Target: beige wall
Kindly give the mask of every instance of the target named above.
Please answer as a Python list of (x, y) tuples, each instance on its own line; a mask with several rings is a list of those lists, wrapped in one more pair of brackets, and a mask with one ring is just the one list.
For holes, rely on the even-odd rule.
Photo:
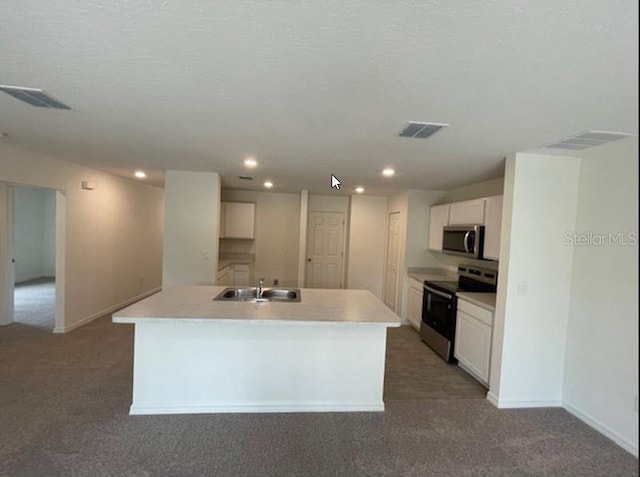
[(504, 177), (489, 180), (454, 189), (444, 192), (437, 203), (445, 203), (462, 201), (485, 197), (495, 196), (503, 194), (504, 182)]
[(216, 173), (173, 171), (165, 171), (165, 210), (163, 260), (163, 287), (178, 285), (211, 285), (216, 283), (217, 276), (220, 203), (220, 176)]
[(262, 192), (239, 190), (224, 190), (222, 194), (223, 201), (240, 201), (256, 203), (256, 220), (255, 241), (221, 240), (221, 250), (228, 253), (255, 253), (254, 278), (265, 278), (265, 284), (272, 285), (274, 278), (278, 279), (281, 286), (297, 286), (300, 212), (300, 194), (289, 193)]
[[(112, 310), (117, 306), (160, 286), (162, 259), (163, 190), (112, 175), (100, 171), (25, 150), (8, 144), (0, 143), (0, 181), (60, 190), (66, 196), (66, 239), (64, 327), (57, 327), (57, 331), (65, 331)], [(83, 180), (94, 182), (96, 187), (92, 191), (80, 189)]]
[[(622, 234), (626, 242), (596, 242), (574, 247), (570, 313), (567, 332), (566, 360), (564, 369), (563, 400), (571, 410), (638, 456), (638, 417), (637, 408), (639, 367), (638, 316), (638, 138), (634, 137), (585, 151), (582, 157), (576, 226), (568, 231), (578, 234)], [(635, 244), (627, 234), (635, 234)]]
[(41, 188), (25, 187), (14, 187), (13, 192), (14, 226), (14, 244), (13, 257), (15, 261), (15, 282), (18, 283), (37, 278), (55, 276), (55, 211), (56, 195), (54, 190)]
[(501, 247), (498, 290), (493, 332), (493, 351), (491, 360), (490, 399), (501, 407), (531, 407), (560, 406), (562, 402), (563, 371), (570, 301), (573, 249), (564, 243), (564, 233), (575, 226), (578, 195), (580, 159), (575, 157), (562, 157), (519, 153), (507, 160), (507, 169), (501, 242), (509, 245)]
[(351, 205), (349, 231), (348, 275), (347, 288), (356, 289), (368, 289), (378, 297), (382, 299), (386, 236), (387, 198), (378, 196), (369, 196), (353, 195), (351, 199)]

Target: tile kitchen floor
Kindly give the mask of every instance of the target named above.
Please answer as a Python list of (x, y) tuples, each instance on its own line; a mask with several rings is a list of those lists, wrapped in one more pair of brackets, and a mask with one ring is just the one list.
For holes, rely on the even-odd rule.
[(486, 397), (487, 390), (474, 379), (456, 365), (448, 364), (427, 346), (421, 339), (417, 331), (412, 326), (404, 326), (397, 328), (388, 328), (388, 333), (384, 393), (384, 400), (463, 399), (482, 399)]

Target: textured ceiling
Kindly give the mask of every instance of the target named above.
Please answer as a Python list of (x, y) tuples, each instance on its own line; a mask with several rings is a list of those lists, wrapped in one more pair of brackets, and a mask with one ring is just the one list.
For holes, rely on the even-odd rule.
[[(8, 134), (4, 141), (130, 177), (136, 167), (151, 171), (153, 183), (161, 183), (163, 169), (220, 171), (227, 186), (247, 188), (247, 183), (237, 180), (245, 155), (256, 155), (261, 165), (252, 175), (275, 182), (274, 190), (328, 192), (330, 173), (341, 178), (345, 194), (358, 183), (375, 193), (388, 193), (405, 188), (445, 189), (499, 176), (505, 154), (532, 149), (589, 128), (638, 133), (638, 4), (637, 0), (447, 1), (293, 1), (130, 0), (38, 1), (0, 2), (0, 84), (39, 87), (73, 108), (71, 112), (32, 107), (0, 93), (0, 131)], [(427, 140), (399, 138), (397, 134), (408, 119), (452, 124)], [(399, 172), (393, 179), (380, 179), (380, 170), (390, 164)]]

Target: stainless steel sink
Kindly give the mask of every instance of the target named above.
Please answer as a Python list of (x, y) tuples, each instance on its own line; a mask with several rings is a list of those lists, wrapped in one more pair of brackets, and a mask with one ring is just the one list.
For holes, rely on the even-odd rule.
[(301, 302), (301, 294), (300, 289), (294, 288), (263, 288), (260, 297), (256, 297), (256, 287), (230, 287), (225, 289), (214, 298), (214, 301), (255, 301), (259, 302), (264, 301), (291, 302)]

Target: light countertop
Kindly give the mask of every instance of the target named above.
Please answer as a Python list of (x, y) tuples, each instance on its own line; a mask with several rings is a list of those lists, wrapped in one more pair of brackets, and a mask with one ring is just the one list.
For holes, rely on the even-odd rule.
[(410, 267), (407, 272), (410, 278), (413, 278), (421, 282), (426, 280), (437, 281), (458, 281), (458, 275), (456, 271), (442, 268), (424, 268)]
[(214, 286), (180, 286), (166, 289), (113, 314), (113, 323), (139, 323), (151, 320), (184, 320), (203, 321), (216, 320), (224, 322), (240, 323), (245, 322), (286, 323), (361, 324), (378, 324), (390, 327), (399, 327), (402, 320), (368, 290), (345, 290), (301, 289), (301, 302), (260, 302), (212, 301), (225, 287)]
[(494, 293), (461, 292), (457, 292), (456, 294), (459, 299), (462, 299), (476, 305), (491, 311), (495, 311), (496, 294)]

